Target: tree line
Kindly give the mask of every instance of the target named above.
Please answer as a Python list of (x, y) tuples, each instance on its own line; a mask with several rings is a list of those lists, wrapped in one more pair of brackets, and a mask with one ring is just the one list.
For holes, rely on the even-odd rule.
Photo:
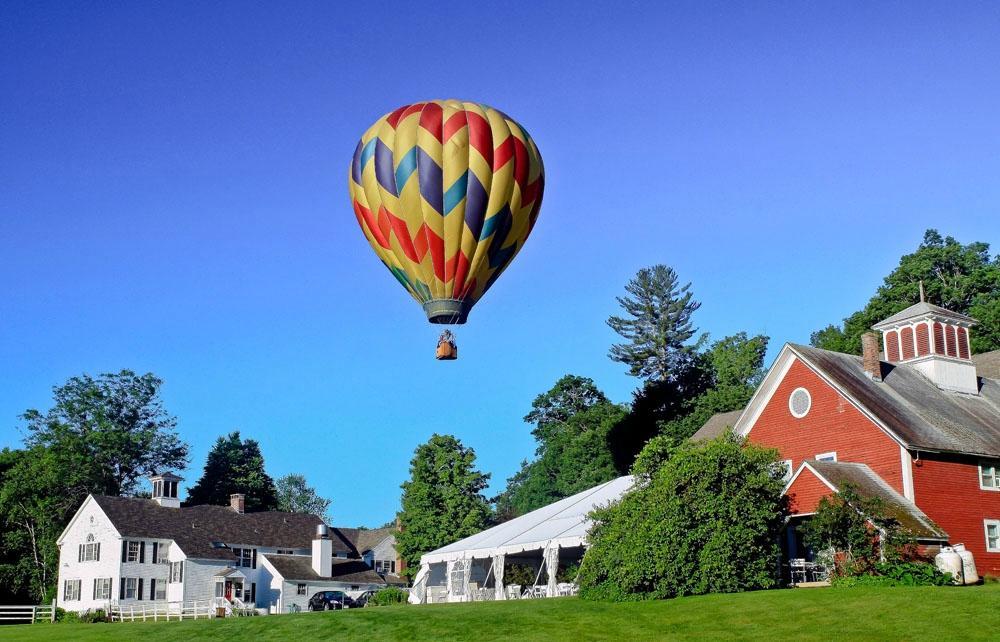
[[(53, 389), (53, 406), (44, 412), (30, 408), (21, 415), (26, 430), (21, 448), (0, 450), (0, 603), (46, 602), (54, 595), (58, 573), (57, 539), (87, 495), (150, 496), (141, 488), (147, 477), (164, 471), (185, 469), (189, 461), (189, 446), (176, 434), (177, 419), (165, 410), (160, 395), (163, 382), (154, 375), (124, 370), (95, 377), (80, 375)], [(186, 504), (229, 504), (231, 492), (246, 494), (246, 510), (282, 510), (327, 516), (330, 500), (320, 497), (302, 475), (288, 474), (275, 482), (266, 472), (259, 444), (236, 431), (218, 439), (209, 453), (201, 478), (189, 489)]]

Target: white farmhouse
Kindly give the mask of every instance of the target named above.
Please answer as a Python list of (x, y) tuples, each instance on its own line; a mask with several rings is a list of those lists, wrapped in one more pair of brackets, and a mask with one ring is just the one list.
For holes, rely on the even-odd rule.
[[(186, 603), (205, 601), (285, 611), (292, 602), (301, 605), (316, 591), (328, 589), (343, 590), (349, 594), (385, 587), (386, 579), (365, 565), (353, 543), (336, 528), (327, 527), (317, 515), (277, 512), (244, 513), (244, 495), (232, 495), (230, 507), (207, 505), (182, 507), (177, 497), (179, 477), (168, 473), (152, 477), (153, 490), (151, 499), (88, 495), (57, 541), (60, 550), (58, 600), (60, 607), (78, 612), (120, 604), (159, 602)], [(294, 578), (283, 576), (292, 568), (301, 568), (303, 564), (315, 572), (309, 576), (293, 571)], [(292, 587), (295, 597), (286, 594)]]

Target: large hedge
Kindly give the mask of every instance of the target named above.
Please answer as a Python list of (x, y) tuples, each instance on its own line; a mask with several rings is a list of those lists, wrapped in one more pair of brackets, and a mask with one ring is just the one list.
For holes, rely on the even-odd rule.
[(589, 535), (592, 546), (585, 555), (580, 572), (581, 595), (586, 598), (622, 601), (719, 592), (732, 592), (773, 587), (777, 584), (779, 564), (779, 534), (784, 520), (783, 482), (774, 451), (755, 446), (729, 434), (704, 444), (685, 444), (673, 451), (670, 458), (647, 477), (641, 475), (639, 485), (618, 503), (594, 512), (595, 524)]

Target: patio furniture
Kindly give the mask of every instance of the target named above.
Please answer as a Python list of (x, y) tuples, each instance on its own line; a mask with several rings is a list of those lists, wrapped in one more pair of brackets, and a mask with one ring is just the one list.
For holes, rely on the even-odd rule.
[(557, 587), (557, 594), (560, 596), (571, 596), (577, 593), (578, 588), (575, 584), (571, 583), (559, 583)]
[(789, 561), (791, 583), (794, 585), (800, 583), (808, 581), (807, 576), (807, 561), (803, 558), (794, 558)]
[(505, 587), (507, 599), (519, 599), (521, 596), (521, 585), (513, 584)]

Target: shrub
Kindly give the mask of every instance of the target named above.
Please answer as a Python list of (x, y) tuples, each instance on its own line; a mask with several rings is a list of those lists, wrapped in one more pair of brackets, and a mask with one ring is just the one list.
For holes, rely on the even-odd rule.
[(84, 612), (79, 618), (82, 623), (104, 623), (108, 622), (108, 618), (104, 609), (95, 609)]
[(845, 484), (838, 493), (821, 499), (814, 516), (803, 525), (803, 542), (813, 550), (823, 551), (834, 576), (883, 575), (875, 569), (881, 564), (913, 561), (917, 557), (915, 537), (890, 514), (880, 498), (862, 496), (854, 485)]
[(407, 603), (408, 596), (407, 592), (395, 587), (387, 587), (376, 592), (368, 600), (367, 605), (372, 606), (386, 606), (396, 604)]
[(784, 486), (774, 450), (761, 448), (730, 434), (702, 444), (685, 443), (672, 451), (671, 456), (616, 504), (593, 512), (594, 524), (588, 536), (592, 545), (585, 555), (580, 570), (581, 595), (588, 599), (633, 600), (715, 592), (731, 592), (776, 586), (779, 552), (777, 544), (785, 515), (782, 491)]
[[(524, 587), (533, 585), (538, 574), (538, 568), (528, 564), (511, 564), (506, 567), (504, 572), (503, 581), (504, 585), (518, 585)], [(543, 573), (542, 578), (546, 577)], [(544, 581), (540, 578), (539, 581)]]
[(55, 621), (60, 622), (75, 623), (79, 621), (79, 615), (73, 611), (68, 611), (60, 607), (56, 607), (55, 616)]
[(833, 585), (839, 587), (870, 586), (944, 586), (951, 583), (953, 578), (950, 573), (943, 573), (932, 564), (920, 562), (883, 562), (874, 564), (865, 574), (835, 576), (832, 581)]

